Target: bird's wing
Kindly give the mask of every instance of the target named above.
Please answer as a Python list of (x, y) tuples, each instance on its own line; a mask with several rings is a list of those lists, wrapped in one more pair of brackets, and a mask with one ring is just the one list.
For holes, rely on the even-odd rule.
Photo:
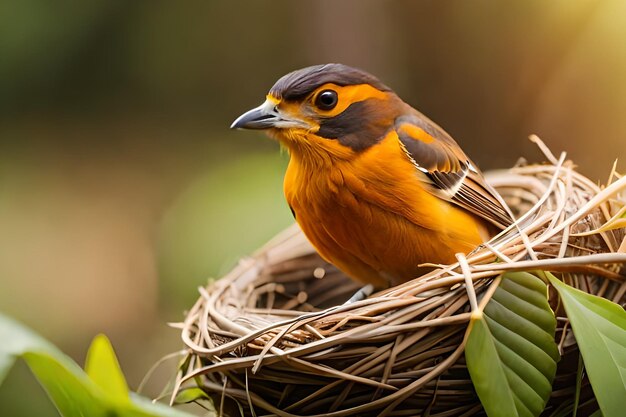
[(510, 225), (514, 221), (502, 199), (492, 187), (488, 185), (482, 175), (452, 138), (442, 129), (419, 112), (415, 111), (416, 113), (398, 118), (395, 123), (395, 130), (405, 151), (420, 173), (422, 179), (428, 183), (430, 192), (461, 207), (503, 229)]

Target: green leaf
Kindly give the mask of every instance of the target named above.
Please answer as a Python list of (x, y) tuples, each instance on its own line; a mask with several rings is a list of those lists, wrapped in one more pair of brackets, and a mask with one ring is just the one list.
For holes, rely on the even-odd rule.
[(83, 372), (74, 372), (67, 367), (67, 363), (59, 357), (41, 352), (25, 352), (22, 356), (53, 402), (62, 416), (72, 417), (85, 415), (99, 417), (105, 417), (111, 408), (101, 397), (95, 384)]
[[(189, 414), (158, 403), (153, 403), (148, 399), (133, 394), (129, 396), (127, 390), (122, 398), (120, 381), (126, 385), (108, 340), (102, 337), (97, 337), (89, 353), (88, 366), (93, 379), (89, 376), (72, 360), (51, 344), (18, 323), (0, 313), (0, 384), (17, 358), (23, 358), (46, 391), (63, 417), (83, 416), (96, 417), (194, 417)], [(104, 363), (95, 363), (101, 359)]]
[(85, 370), (88, 376), (106, 393), (110, 395), (113, 399), (124, 402), (129, 400), (129, 392), (128, 387), (113, 349), (109, 340), (106, 336), (101, 334), (95, 337), (89, 349), (85, 365)]
[(193, 402), (201, 400), (206, 400), (212, 403), (212, 399), (201, 389), (196, 387), (190, 387), (192, 388), (181, 389), (177, 394), (174, 401), (175, 404), (184, 404)]
[(577, 417), (577, 413), (580, 401), (580, 396), (581, 392), (583, 375), (584, 371), (584, 365), (583, 360), (581, 355), (579, 354), (577, 371), (576, 376), (576, 380), (575, 395), (574, 400), (572, 417)]
[[(64, 356), (56, 347), (55, 347), (44, 339), (15, 321), (1, 314), (0, 315), (0, 385), (10, 370), (17, 357), (22, 355), (27, 352), (47, 352), (54, 355)], [(63, 364), (69, 367), (74, 366), (79, 369), (79, 367), (68, 358), (68, 363)]]
[[(182, 404), (195, 403), (207, 410), (209, 412), (203, 417), (216, 417), (219, 415), (215, 410), (213, 399), (205, 392), (201, 389), (196, 387), (190, 387), (180, 390), (177, 394), (173, 404)], [(240, 404), (238, 404), (242, 417), (244, 414)]]
[(571, 325), (584, 362), (585, 367), (595, 395), (603, 415), (607, 417), (615, 417), (624, 415), (626, 392), (626, 313), (622, 307), (603, 298), (591, 295), (563, 283), (550, 273), (545, 274), (559, 294)]
[(538, 416), (543, 410), (550, 396), (557, 362), (560, 358), (555, 340), (556, 320), (547, 300), (547, 286), (541, 279), (529, 273), (523, 272), (512, 272), (503, 275), (497, 289), (482, 311), (478, 311), (474, 313), (468, 330), (469, 334), (465, 350), (466, 362), (473, 384), (485, 410), (490, 417)]

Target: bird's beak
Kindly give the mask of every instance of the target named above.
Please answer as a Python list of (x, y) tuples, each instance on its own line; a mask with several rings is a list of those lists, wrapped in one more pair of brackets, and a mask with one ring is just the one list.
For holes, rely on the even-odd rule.
[(304, 128), (308, 128), (309, 124), (301, 120), (293, 118), (287, 117), (278, 110), (276, 103), (268, 99), (261, 105), (244, 113), (233, 122), (230, 127), (232, 129), (249, 129), (260, 130), (272, 128), (292, 128), (297, 127)]

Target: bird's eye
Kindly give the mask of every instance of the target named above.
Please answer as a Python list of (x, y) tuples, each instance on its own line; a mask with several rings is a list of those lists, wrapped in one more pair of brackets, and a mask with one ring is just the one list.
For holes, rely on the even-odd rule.
[(318, 94), (315, 100), (315, 106), (322, 110), (331, 110), (337, 105), (338, 101), (338, 97), (336, 92), (332, 90), (324, 90)]

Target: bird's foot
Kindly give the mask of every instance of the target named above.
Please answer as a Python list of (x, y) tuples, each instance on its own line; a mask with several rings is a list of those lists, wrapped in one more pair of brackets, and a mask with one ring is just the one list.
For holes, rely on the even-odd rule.
[(363, 300), (370, 296), (374, 291), (374, 286), (370, 284), (368, 284), (358, 290), (351, 298), (344, 303), (344, 305), (351, 304), (355, 302)]

